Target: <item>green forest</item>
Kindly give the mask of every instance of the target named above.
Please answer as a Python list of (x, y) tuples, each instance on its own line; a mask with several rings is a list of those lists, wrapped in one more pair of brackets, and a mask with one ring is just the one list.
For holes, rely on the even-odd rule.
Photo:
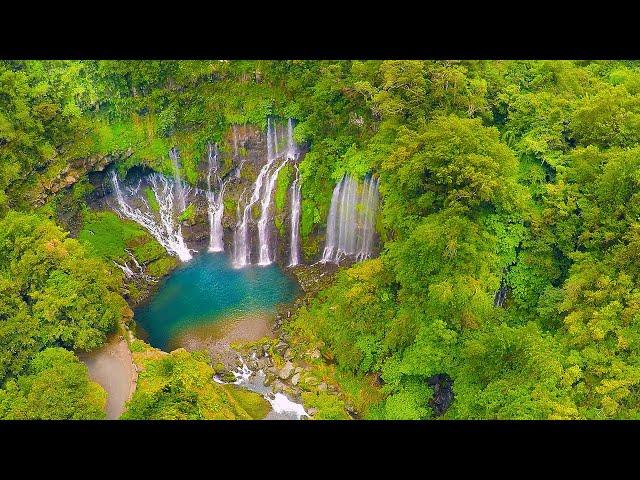
[[(302, 403), (320, 419), (422, 420), (431, 419), (640, 419), (640, 61), (483, 60), (285, 61), (28, 60), (0, 62), (0, 419), (104, 419), (107, 392), (90, 377), (81, 354), (97, 350), (136, 321), (132, 302), (142, 294), (118, 266), (131, 252), (153, 277), (162, 278), (179, 264), (144, 228), (109, 211), (92, 209), (88, 200), (95, 192), (89, 176), (111, 164), (121, 177), (140, 167), (169, 176), (176, 174), (166, 152), (179, 145), (182, 177), (188, 186), (203, 185), (208, 143), (215, 142), (223, 153), (232, 151), (228, 139), (232, 125), (249, 125), (264, 132), (269, 118), (295, 118), (294, 139), (307, 150), (299, 164), (301, 192), (300, 247), (308, 264), (321, 253), (334, 186), (345, 175), (379, 178), (380, 202), (375, 222), (380, 254), (338, 269), (332, 277), (301, 300), (280, 328), (288, 339), (293, 363), (311, 346), (320, 353), (302, 364)], [(144, 366), (122, 419), (260, 419), (266, 414), (259, 398), (211, 379), (221, 368), (200, 352), (161, 352), (135, 337), (128, 343), (136, 364)], [(276, 213), (285, 206), (295, 170), (284, 167), (274, 188)], [(185, 224), (196, 222), (192, 205), (179, 218)], [(235, 219), (237, 205), (229, 198), (224, 210)], [(443, 408), (442, 378), (451, 390)], [(145, 191), (151, 208), (159, 209), (151, 192)]]

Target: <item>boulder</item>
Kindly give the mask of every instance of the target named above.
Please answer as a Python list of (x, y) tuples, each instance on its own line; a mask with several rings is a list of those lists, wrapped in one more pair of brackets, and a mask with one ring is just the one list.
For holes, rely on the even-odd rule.
[(229, 371), (226, 371), (219, 375), (220, 380), (226, 383), (231, 383), (236, 381), (236, 377), (233, 373)]
[(292, 374), (294, 369), (294, 365), (290, 362), (287, 362), (283, 368), (278, 372), (278, 375), (280, 379), (285, 380), (289, 378)]
[(291, 380), (291, 384), (295, 386), (297, 386), (300, 380), (301, 373), (295, 373), (292, 378)]
[(222, 374), (226, 369), (226, 368), (224, 364), (220, 362), (218, 362), (213, 365), (213, 369), (216, 375), (217, 374)]

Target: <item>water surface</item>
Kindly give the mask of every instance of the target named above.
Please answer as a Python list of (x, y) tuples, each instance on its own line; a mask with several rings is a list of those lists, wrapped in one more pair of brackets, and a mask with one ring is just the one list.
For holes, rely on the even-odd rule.
[(166, 350), (172, 339), (186, 329), (214, 323), (232, 317), (266, 312), (275, 313), (276, 304), (292, 301), (298, 291), (296, 283), (275, 264), (267, 266), (251, 266), (240, 269), (233, 268), (230, 257), (223, 253), (207, 253), (198, 255), (175, 270), (165, 279), (149, 302), (135, 310), (135, 321), (148, 333), (148, 341), (152, 346)]

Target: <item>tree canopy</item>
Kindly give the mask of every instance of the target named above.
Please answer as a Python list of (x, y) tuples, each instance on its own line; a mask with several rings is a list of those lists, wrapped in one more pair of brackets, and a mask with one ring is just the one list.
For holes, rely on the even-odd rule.
[[(338, 271), (335, 281), (302, 308), (286, 328), (295, 339), (322, 344), (323, 356), (349, 375), (376, 379), (384, 399), (369, 411), (372, 418), (434, 418), (434, 379), (448, 375), (454, 399), (443, 414), (445, 418), (610, 419), (638, 418), (640, 377), (640, 262), (640, 64), (636, 61), (461, 61), (399, 60), (339, 61), (317, 60), (275, 61), (82, 61), (0, 61), (0, 410), (3, 417), (58, 416), (66, 418), (94, 417), (101, 397), (65, 349), (91, 350), (101, 345), (126, 311), (120, 272), (109, 264), (133, 247), (163, 274), (170, 266), (144, 234), (113, 216), (85, 211), (77, 239), (69, 237), (42, 205), (69, 174), (84, 178), (99, 158), (110, 157), (121, 173), (138, 165), (171, 175), (168, 149), (179, 144), (185, 181), (195, 185), (207, 142), (218, 142), (224, 152), (230, 125), (249, 124), (264, 129), (269, 116), (296, 119), (295, 138), (309, 148), (301, 163), (301, 245), (305, 257), (318, 256), (334, 184), (345, 174), (379, 176), (381, 200), (376, 228), (381, 240), (381, 256)], [(210, 373), (198, 359), (176, 355), (149, 363), (149, 384), (131, 400), (129, 418), (213, 418), (243, 415), (231, 402), (223, 413), (207, 409), (207, 399), (220, 392), (191, 386)], [(278, 185), (277, 209), (285, 202), (286, 187)], [(60, 365), (49, 386), (40, 387), (54, 367)], [(82, 394), (65, 394), (76, 381)], [(284, 169), (281, 182), (290, 182), (291, 171)]]

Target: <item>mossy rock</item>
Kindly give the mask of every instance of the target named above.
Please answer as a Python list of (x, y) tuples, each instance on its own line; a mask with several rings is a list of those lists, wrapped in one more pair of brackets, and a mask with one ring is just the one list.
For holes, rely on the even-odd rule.
[(278, 215), (284, 210), (287, 200), (287, 196), (290, 185), (292, 182), (293, 170), (293, 166), (288, 163), (282, 168), (278, 174), (274, 203), (275, 205), (275, 214)]
[(255, 202), (257, 203), (253, 205), (251, 211), (252, 217), (255, 219), (259, 218), (261, 214), (261, 203), (259, 202)]
[(282, 219), (279, 215), (274, 218), (274, 223), (281, 237), (283, 237), (285, 234), (284, 224)]
[(231, 383), (236, 381), (236, 379), (235, 375), (231, 372), (227, 370), (222, 371), (224, 372), (218, 374), (220, 379), (224, 382), (227, 383)]
[(143, 242), (151, 240), (150, 235), (137, 224), (131, 221), (122, 219), (113, 212), (107, 211), (93, 212), (88, 210), (84, 215), (82, 228), (78, 235), (78, 239), (87, 246), (90, 253), (96, 256), (111, 260), (124, 261), (128, 259), (125, 249), (133, 242)]
[(168, 257), (161, 258), (153, 262), (147, 266), (147, 274), (156, 277), (162, 277), (169, 273), (172, 269), (176, 267), (178, 263), (174, 257), (166, 256)]
[(252, 419), (257, 420), (263, 419), (268, 414), (271, 409), (269, 402), (265, 399), (260, 394), (243, 389), (235, 385), (224, 385), (228, 392), (234, 399), (246, 412)]
[(153, 191), (150, 187), (146, 187), (144, 190), (144, 194), (147, 201), (151, 209), (155, 212), (159, 212), (160, 208), (160, 206), (158, 202), (154, 192)]
[(315, 236), (309, 236), (305, 238), (301, 238), (301, 246), (302, 252), (304, 259), (308, 260), (314, 258), (319, 255), (322, 247), (323, 242), (323, 238), (313, 235)]
[(179, 221), (182, 222), (186, 221), (190, 222), (194, 220), (196, 213), (196, 209), (194, 204), (189, 204), (189, 205), (182, 213), (178, 218)]
[(147, 239), (150, 240), (133, 248), (133, 253), (137, 260), (141, 264), (147, 264), (149, 263), (167, 256), (167, 252), (158, 242), (153, 239)]
[(229, 196), (225, 196), (223, 200), (224, 206), (224, 211), (228, 213), (227, 214), (231, 215), (235, 215), (235, 214), (237, 207), (237, 203), (235, 199)]
[(325, 392), (316, 393), (308, 392), (304, 392), (302, 395), (303, 404), (307, 410), (312, 408), (317, 409), (313, 419), (320, 420), (347, 420), (351, 418), (347, 412), (345, 406), (345, 402), (336, 396)]

